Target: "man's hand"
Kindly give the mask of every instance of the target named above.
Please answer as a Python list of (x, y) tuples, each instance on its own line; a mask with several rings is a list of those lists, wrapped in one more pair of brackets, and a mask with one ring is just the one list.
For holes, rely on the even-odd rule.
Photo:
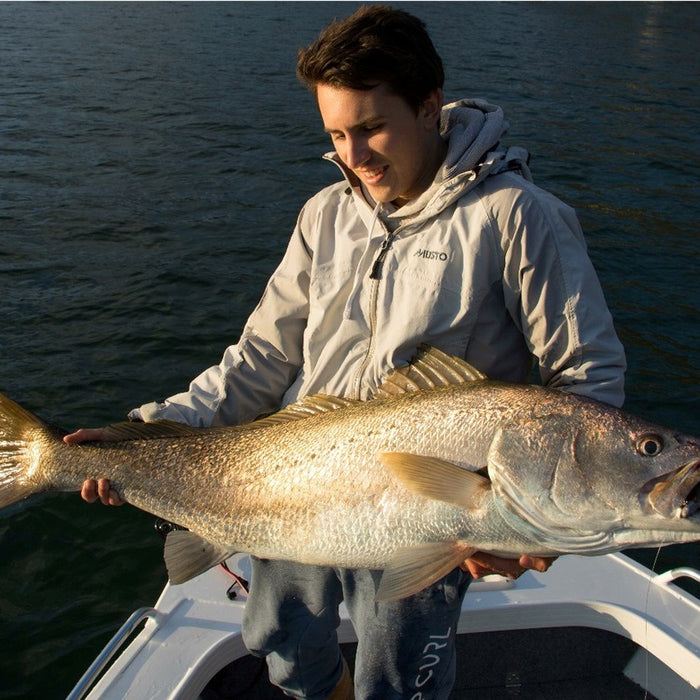
[[(90, 504), (99, 499), (105, 505), (119, 506), (125, 503), (121, 498), (116, 490), (112, 488), (109, 480), (105, 478), (98, 479), (86, 479), (83, 483), (81, 490), (81, 497)], [(104, 430), (100, 428), (95, 429), (80, 429), (73, 433), (64, 436), (63, 440), (66, 444), (75, 445), (83, 442), (94, 441), (106, 441)]]
[(521, 555), (519, 559), (510, 559), (498, 557), (484, 552), (476, 552), (461, 565), (462, 569), (469, 572), (476, 579), (491, 574), (499, 574), (511, 579), (516, 579), (526, 571), (530, 569), (542, 572), (546, 572), (557, 557), (533, 557), (526, 555)]
[(105, 441), (106, 439), (104, 429), (100, 428), (89, 429), (81, 428), (75, 432), (64, 436), (63, 439), (64, 443), (69, 444), (78, 444), (82, 442), (95, 441)]
[(109, 480), (105, 478), (98, 479), (86, 479), (83, 483), (81, 490), (81, 497), (90, 504), (99, 499), (105, 505), (119, 506), (125, 503), (121, 498), (116, 490), (112, 488)]

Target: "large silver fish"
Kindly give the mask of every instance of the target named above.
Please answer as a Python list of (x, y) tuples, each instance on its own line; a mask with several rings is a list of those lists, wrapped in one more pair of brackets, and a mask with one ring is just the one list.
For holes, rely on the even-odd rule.
[(169, 534), (164, 551), (170, 578), (176, 584), (194, 576), (237, 552), (313, 564), (386, 570), (377, 597), (386, 600), (420, 591), (477, 550), (514, 558), (520, 555), (599, 554), (627, 548), (700, 540), (700, 440), (647, 422), (606, 405), (555, 390), (491, 381), (462, 361), (425, 347), (409, 367), (394, 372), (373, 401), (357, 402), (331, 397), (311, 397), (266, 419), (240, 427), (194, 429), (170, 423), (120, 424), (108, 429), (113, 442), (63, 444), (60, 433), (0, 394), (0, 508), (41, 491), (78, 489), (86, 477), (108, 477), (126, 502), (190, 529)]

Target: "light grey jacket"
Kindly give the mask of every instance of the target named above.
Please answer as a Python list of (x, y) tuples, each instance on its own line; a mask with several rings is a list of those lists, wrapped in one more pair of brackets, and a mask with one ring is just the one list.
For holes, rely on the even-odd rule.
[(464, 358), (492, 378), (527, 382), (534, 360), (543, 383), (621, 406), (623, 401), (624, 351), (617, 337), (574, 210), (531, 182), (524, 149), (501, 149), (497, 144), (507, 128), (501, 109), (480, 100), (464, 100), (444, 107), (441, 132), (448, 143), (448, 154), (431, 187), (417, 199), (392, 213), (369, 205), (357, 180), (331, 153), (327, 156), (339, 164), (346, 179), (324, 189), (304, 205), (282, 262), (272, 276), (238, 343), (227, 348), (220, 363), (195, 377), (188, 390), (159, 403), (146, 404), (130, 415), (148, 420), (163, 418), (200, 426), (242, 423), (314, 392), (367, 399), (393, 367), (406, 364), (422, 341)]

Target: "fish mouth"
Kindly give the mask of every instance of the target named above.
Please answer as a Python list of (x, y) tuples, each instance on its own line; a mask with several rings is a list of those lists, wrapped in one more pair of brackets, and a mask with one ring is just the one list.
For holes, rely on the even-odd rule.
[(693, 461), (682, 467), (671, 476), (648, 484), (649, 490), (647, 500), (649, 505), (656, 513), (669, 518), (689, 518), (695, 516), (700, 517), (700, 459)]

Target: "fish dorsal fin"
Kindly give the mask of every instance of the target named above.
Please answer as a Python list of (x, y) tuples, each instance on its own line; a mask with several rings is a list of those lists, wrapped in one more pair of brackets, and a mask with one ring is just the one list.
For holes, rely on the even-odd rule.
[(361, 402), (355, 400), (322, 394), (308, 396), (293, 404), (289, 405), (277, 412), (248, 424), (238, 427), (243, 429), (248, 428), (256, 428), (279, 424), (302, 419), (322, 413), (326, 413), (356, 404)]
[(447, 354), (435, 348), (423, 344), (418, 347), (417, 353), (408, 365), (394, 370), (384, 381), (375, 393), (373, 398), (388, 398), (406, 393), (486, 379), (485, 375), (464, 360)]
[(480, 507), (491, 490), (491, 481), (482, 475), (441, 459), (405, 453), (394, 453), (384, 452), (379, 455), (380, 460), (400, 483), (412, 492), (425, 497), (472, 509)]
[(202, 428), (197, 428), (173, 421), (161, 420), (150, 422), (121, 422), (106, 426), (103, 430), (106, 440), (111, 442), (118, 441), (141, 440), (180, 437), (201, 432)]
[(174, 421), (162, 420), (147, 422), (122, 422), (109, 425), (104, 428), (105, 440), (112, 442), (119, 441), (142, 440), (179, 437), (196, 434), (206, 431), (213, 431), (222, 430), (242, 432), (302, 419), (314, 415), (332, 411), (352, 405), (360, 402), (349, 399), (321, 394), (305, 397), (298, 402), (290, 405), (277, 412), (249, 423), (233, 426), (202, 428), (194, 427)]

